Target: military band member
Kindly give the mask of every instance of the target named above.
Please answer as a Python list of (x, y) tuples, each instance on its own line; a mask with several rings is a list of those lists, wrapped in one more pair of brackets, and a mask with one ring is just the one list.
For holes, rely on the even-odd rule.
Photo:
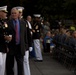
[(36, 55), (36, 60), (34, 61), (39, 61), (40, 62), (41, 60), (41, 63), (43, 59), (42, 56), (40, 45), (40, 30), (41, 26), (40, 21), (40, 16), (42, 15), (38, 14), (34, 14), (35, 19), (34, 17), (33, 30), (33, 35), (34, 47)]
[(4, 7), (0, 7), (0, 75), (4, 75), (5, 73), (5, 66), (6, 58), (6, 54), (8, 51), (7, 41), (10, 42), (12, 38), (13, 37), (10, 37), (8, 32), (9, 30), (8, 29), (8, 25), (6, 21), (7, 10), (7, 6), (2, 6)]

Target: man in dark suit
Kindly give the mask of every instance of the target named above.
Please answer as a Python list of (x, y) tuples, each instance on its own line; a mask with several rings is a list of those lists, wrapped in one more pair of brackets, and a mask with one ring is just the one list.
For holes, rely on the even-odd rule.
[(12, 8), (11, 13), (11, 19), (8, 21), (9, 29), (11, 29), (12, 36), (12, 40), (9, 44), (9, 51), (7, 55), (6, 65), (7, 75), (14, 75), (13, 69), (14, 65), (14, 56), (17, 62), (18, 75), (23, 75), (23, 59), (25, 54), (25, 50), (28, 50), (28, 44), (27, 37), (27, 33), (26, 26), (24, 21), (19, 19), (18, 16), (19, 18), (19, 12), (16, 8)]
[[(28, 45), (29, 49), (25, 51), (24, 60), (23, 62), (24, 66), (23, 65), (24, 69), (24, 75), (30, 75), (30, 71), (29, 58), (29, 51), (32, 51), (32, 40), (31, 29), (30, 29), (28, 24), (26, 20), (24, 19), (22, 14), (23, 14), (24, 7), (18, 6), (13, 8), (16, 8), (19, 12), (19, 18), (20, 20), (24, 20), (26, 24), (27, 31), (27, 35), (28, 39), (27, 38), (28, 42)], [(15, 60), (14, 69), (14, 74), (17, 75), (17, 65)], [(29, 15), (29, 17), (30, 17), (30, 16)]]

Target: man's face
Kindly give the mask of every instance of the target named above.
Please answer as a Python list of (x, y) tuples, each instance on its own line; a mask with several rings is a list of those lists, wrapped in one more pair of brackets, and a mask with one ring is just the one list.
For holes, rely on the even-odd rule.
[(40, 18), (39, 17), (35, 17), (35, 20), (39, 22), (40, 22)]
[(0, 10), (0, 17), (1, 19), (2, 12)]
[(27, 16), (27, 21), (31, 22), (31, 16)]
[(19, 12), (19, 18), (21, 18), (21, 17), (23, 13), (24, 12)]
[(7, 15), (7, 13), (2, 11), (0, 11), (0, 18), (5, 19)]
[(76, 31), (74, 31), (73, 35), (76, 39)]
[(14, 8), (14, 9), (11, 10), (11, 18), (16, 19), (18, 19), (19, 15), (19, 14), (18, 10)]
[(7, 14), (8, 13), (3, 12), (3, 18), (6, 18)]

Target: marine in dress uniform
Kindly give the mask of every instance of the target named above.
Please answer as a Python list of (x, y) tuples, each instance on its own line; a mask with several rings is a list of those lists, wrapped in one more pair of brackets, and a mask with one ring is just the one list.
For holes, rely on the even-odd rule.
[(43, 61), (41, 50), (40, 45), (40, 30), (41, 26), (40, 21), (40, 16), (42, 15), (38, 14), (34, 14), (35, 20), (33, 24), (33, 36), (34, 48), (36, 55), (36, 60), (34, 61), (40, 61), (38, 62)]
[(5, 74), (5, 70), (6, 56), (7, 51), (8, 53), (8, 48), (7, 41), (10, 42), (12, 38), (9, 36), (8, 24), (7, 24), (6, 20), (7, 10), (7, 6), (3, 6), (1, 7), (0, 8), (0, 75), (4, 75)]

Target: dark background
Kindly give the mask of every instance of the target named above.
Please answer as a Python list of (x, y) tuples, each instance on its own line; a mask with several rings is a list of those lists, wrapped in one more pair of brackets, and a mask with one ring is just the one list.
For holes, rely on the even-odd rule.
[(18, 6), (22, 6), (25, 7), (24, 14), (23, 14), (25, 18), (28, 14), (29, 15), (34, 16), (32, 15), (37, 13), (43, 15), (41, 16), (46, 18), (44, 19), (66, 19), (64, 18), (69, 19), (76, 19), (76, 0), (0, 0), (0, 6), (2, 6), (7, 5), (8, 7), (9, 14), (8, 12), (9, 16), (10, 15), (10, 11), (12, 7)]

